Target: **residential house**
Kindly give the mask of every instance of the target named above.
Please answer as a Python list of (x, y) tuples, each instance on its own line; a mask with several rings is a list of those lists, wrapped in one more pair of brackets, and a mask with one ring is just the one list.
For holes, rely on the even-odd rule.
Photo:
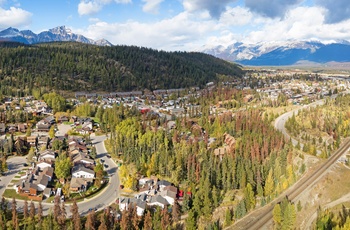
[(49, 132), (51, 125), (47, 123), (39, 122), (38, 122), (36, 126), (38, 132)]
[(149, 202), (148, 201), (148, 205), (152, 206), (157, 205), (155, 206), (160, 206), (162, 209), (168, 205), (169, 205), (169, 203), (165, 198), (160, 195), (155, 195), (157, 196), (152, 196)]
[(166, 186), (170, 186), (171, 184), (171, 183), (165, 180), (161, 180), (157, 182), (157, 185), (160, 191), (164, 191), (163, 190)]
[(71, 179), (70, 186), (70, 191), (73, 192), (79, 192), (86, 191), (91, 184), (92, 184), (93, 180), (92, 178), (78, 178), (74, 177)]
[(51, 160), (49, 161), (54, 161), (56, 157), (56, 153), (53, 150), (49, 149), (45, 149), (47, 150), (40, 151), (39, 154), (39, 161), (46, 161)]
[(51, 167), (47, 167), (43, 169), (42, 174), (43, 174), (48, 177), (48, 181), (50, 182), (51, 181), (53, 177), (54, 169)]
[(52, 193), (52, 189), (47, 187), (46, 187), (43, 192), (44, 197), (49, 198), (50, 197)]
[(28, 125), (25, 123), (19, 123), (17, 126), (17, 130), (20, 132), (25, 133), (27, 131)]
[(121, 211), (128, 210), (129, 207), (133, 205), (136, 207), (136, 212), (138, 216), (142, 216), (146, 208), (146, 202), (141, 200), (141, 199), (134, 198), (122, 197), (119, 201), (119, 208)]
[(88, 151), (88, 149), (85, 144), (82, 144), (76, 143), (74, 144), (69, 144), (69, 151), (72, 151), (76, 149), (77, 150), (80, 152), (82, 152), (87, 153)]
[(38, 193), (38, 187), (37, 185), (32, 183), (28, 181), (21, 181), (17, 187), (17, 193), (30, 195), (32, 196), (36, 196)]
[(78, 154), (74, 156), (73, 161), (74, 165), (81, 164), (82, 164), (87, 167), (93, 166), (95, 162), (94, 161), (93, 159), (89, 158), (87, 154), (82, 153), (78, 153)]
[(172, 186), (167, 186), (162, 189), (164, 190), (160, 192), (160, 195), (165, 198), (168, 202), (169, 204), (173, 205), (177, 197), (178, 189), (176, 187)]
[(35, 146), (37, 142), (37, 136), (30, 136), (28, 137), (27, 138), (27, 143), (31, 146)]
[(8, 132), (11, 133), (15, 133), (17, 130), (17, 126), (14, 124), (8, 124), (7, 127)]
[(94, 178), (95, 174), (96, 173), (92, 170), (85, 167), (84, 165), (79, 164), (75, 166), (74, 166), (72, 170), (72, 178)]
[(36, 166), (41, 170), (43, 170), (48, 167), (52, 167), (53, 163), (53, 162), (49, 160), (47, 161), (42, 161), (37, 163)]
[(146, 177), (139, 179), (139, 185), (141, 186), (147, 184), (153, 185), (152, 184), (154, 183), (153, 179)]
[(45, 123), (52, 125), (56, 123), (55, 117), (53, 116), (49, 116), (43, 119)]
[(61, 116), (57, 119), (59, 123), (68, 122), (69, 120), (69, 118), (68, 117), (63, 115), (64, 116)]
[(93, 123), (90, 121), (86, 122), (84, 122), (82, 126), (82, 129), (86, 131), (92, 131), (93, 127)]
[(47, 186), (49, 181), (49, 177), (47, 176), (43, 173), (41, 173), (37, 178), (35, 185), (36, 184), (39, 192), (40, 191), (44, 191), (44, 190)]
[(49, 142), (49, 137), (47, 136), (41, 136), (39, 137), (38, 138), (38, 143), (39, 147), (42, 146), (47, 146)]

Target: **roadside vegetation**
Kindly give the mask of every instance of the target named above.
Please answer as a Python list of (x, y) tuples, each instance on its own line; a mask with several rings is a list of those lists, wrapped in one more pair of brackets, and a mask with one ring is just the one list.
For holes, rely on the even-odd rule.
[(307, 153), (313, 155), (317, 155), (317, 149), (320, 150), (319, 156), (326, 159), (334, 149), (338, 148), (343, 138), (350, 136), (350, 94), (345, 94), (343, 95), (339, 95), (334, 99), (329, 98), (325, 99), (324, 105), (302, 109), (298, 114), (294, 114), (286, 123), (285, 127), (292, 136), (305, 146), (303, 146), (302, 150)]

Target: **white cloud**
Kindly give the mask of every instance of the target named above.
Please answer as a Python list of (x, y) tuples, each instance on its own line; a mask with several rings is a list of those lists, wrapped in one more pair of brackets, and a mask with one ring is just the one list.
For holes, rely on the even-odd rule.
[(106, 5), (110, 4), (113, 2), (117, 3), (118, 4), (127, 4), (132, 2), (132, 0), (90, 0), (81, 0), (79, 4), (78, 5), (78, 11), (79, 15), (92, 15), (97, 13), (102, 10), (102, 8)]
[(79, 3), (78, 7), (78, 11), (79, 15), (90, 15), (94, 14), (98, 12), (102, 9), (102, 5), (100, 3), (93, 1), (88, 2), (84, 1), (83, 1)]
[(88, 37), (94, 39), (99, 39), (104, 38), (116, 45), (134, 45), (166, 50), (193, 50), (193, 47), (203, 44), (202, 40), (208, 32), (210, 32), (217, 26), (215, 22), (210, 20), (204, 21), (195, 19), (193, 15), (183, 12), (170, 19), (165, 19), (155, 23), (147, 23), (132, 21), (128, 21), (124, 23), (114, 23), (112, 24), (104, 22), (97, 22), (91, 25), (84, 31), (76, 31)]
[(242, 26), (246, 25), (251, 22), (253, 15), (247, 8), (240, 7), (238, 6), (239, 7), (229, 8), (225, 11), (225, 12), (221, 14), (220, 21), (220, 23), (222, 23), (229, 26)]
[(143, 7), (142, 6), (143, 11), (149, 13), (156, 14), (158, 13), (160, 4), (164, 1), (162, 0), (143, 0), (141, 1), (145, 3)]
[(96, 18), (90, 18), (90, 25), (87, 29), (83, 30), (74, 31), (93, 39), (99, 39), (104, 38), (117, 45), (133, 45), (165, 50), (201, 50), (201, 47), (212, 47), (221, 45), (226, 47), (236, 42), (251, 43), (258, 43), (262, 41), (309, 40), (319, 40), (325, 42), (338, 39), (350, 40), (350, 20), (346, 20), (335, 24), (326, 24), (326, 17), (327, 11), (325, 8), (316, 6), (301, 6), (292, 8), (288, 10), (283, 18), (275, 18), (265, 17), (253, 12), (248, 8), (240, 6), (228, 7), (221, 14), (219, 20), (212, 17), (208, 11), (184, 11), (171, 18), (165, 19), (155, 22), (142, 22), (131, 20), (123, 22), (108, 23)]
[(325, 21), (326, 9), (319, 7), (298, 7), (289, 11), (283, 20), (273, 20), (263, 25), (261, 29), (249, 33), (245, 40), (251, 43), (255, 43), (263, 41), (272, 41), (295, 40), (314, 40), (327, 41), (337, 39), (341, 39), (350, 40), (350, 34), (345, 31), (350, 31), (350, 20), (335, 24), (326, 24)]
[(274, 18), (279, 17), (283, 17), (287, 11), (287, 10), (301, 2), (301, 0), (282, 0), (284, 1), (278, 0), (245, 0), (245, 4), (249, 9), (262, 15), (263, 16)]
[(12, 7), (11, 6), (9, 10), (6, 10), (2, 8), (0, 8), (0, 28), (15, 27), (27, 26), (28, 25), (31, 23), (32, 13), (29, 12), (19, 8)]
[(210, 14), (212, 17), (217, 19), (220, 18), (221, 13), (225, 11), (226, 7), (229, 3), (236, 2), (236, 0), (183, 0), (183, 5), (186, 11), (191, 12), (193, 12), (199, 10), (207, 10)]

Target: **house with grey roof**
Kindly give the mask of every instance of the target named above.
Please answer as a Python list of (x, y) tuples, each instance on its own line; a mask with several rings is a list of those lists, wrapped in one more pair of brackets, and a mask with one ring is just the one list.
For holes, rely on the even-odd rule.
[(169, 203), (164, 197), (160, 195), (155, 195), (157, 196), (152, 196), (149, 202), (148, 201), (148, 205), (152, 206), (157, 205), (155, 206), (160, 206), (162, 209), (168, 205), (169, 205)]
[(72, 178), (94, 178), (95, 174), (96, 173), (92, 170), (85, 167), (84, 165), (79, 164), (75, 166), (74, 166), (72, 170)]
[(121, 211), (128, 210), (133, 204), (136, 208), (136, 211), (138, 216), (142, 216), (146, 208), (146, 202), (140, 199), (136, 198), (121, 197), (119, 200), (119, 208)]

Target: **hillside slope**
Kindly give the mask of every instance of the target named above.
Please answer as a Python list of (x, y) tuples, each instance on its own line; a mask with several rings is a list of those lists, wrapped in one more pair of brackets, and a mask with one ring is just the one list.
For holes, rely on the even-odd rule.
[(13, 90), (23, 92), (30, 92), (34, 88), (63, 90), (70, 91), (123, 91), (149, 89), (161, 89), (178, 88), (194, 86), (203, 86), (208, 82), (217, 80), (218, 75), (223, 75), (235, 77), (241, 77), (243, 73), (242, 69), (235, 64), (201, 53), (171, 52), (158, 51), (150, 49), (131, 46), (118, 46), (106, 47), (70, 42), (61, 42), (57, 43), (47, 43), (28, 46), (17, 43), (1, 43), (0, 48), (0, 94), (13, 94)]

